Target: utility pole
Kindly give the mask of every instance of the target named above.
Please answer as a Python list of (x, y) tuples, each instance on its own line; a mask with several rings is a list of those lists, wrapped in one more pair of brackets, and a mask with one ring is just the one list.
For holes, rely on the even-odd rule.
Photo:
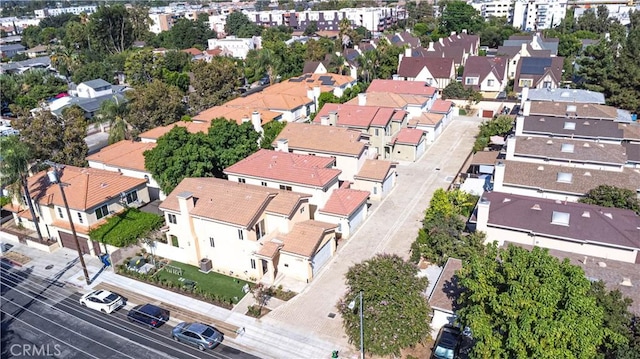
[(64, 189), (65, 184), (62, 183), (59, 171), (65, 167), (50, 161), (45, 161), (46, 164), (50, 165), (53, 169), (47, 173), (48, 178), (51, 183), (57, 183), (59, 186), (61, 194), (68, 218), (72, 233), (76, 246), (86, 283), (90, 285), (91, 283), (86, 265), (84, 260), (82, 251), (79, 242), (75, 228), (66, 196)]
[(359, 307), (360, 327), (360, 343), (361, 359), (364, 359), (365, 356), (364, 351), (364, 335), (363, 304), (363, 291), (361, 290), (359, 294), (359, 299), (360, 303)]

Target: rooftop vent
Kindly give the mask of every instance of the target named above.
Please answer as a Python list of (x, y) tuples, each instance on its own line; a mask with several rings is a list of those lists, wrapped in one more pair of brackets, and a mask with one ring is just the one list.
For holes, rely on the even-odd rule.
[(533, 210), (535, 210), (540, 211), (541, 209), (540, 205), (539, 204), (535, 204), (530, 208)]
[(585, 143), (584, 142), (583, 147), (588, 148), (590, 147), (590, 144), (589, 143)]
[(583, 124), (583, 125), (588, 126), (590, 125), (589, 121), (585, 121)]
[(543, 117), (539, 119), (539, 122), (545, 122), (545, 118)]
[(584, 176), (590, 177), (591, 175), (592, 174), (588, 171), (587, 170), (584, 174)]
[(620, 284), (620, 285), (625, 286), (631, 287), (632, 286), (631, 279), (627, 277), (623, 277), (623, 279), (621, 283)]
[(502, 202), (504, 203), (511, 202), (511, 199), (509, 198), (504, 198)]
[(586, 218), (590, 218), (590, 213), (589, 211), (585, 211), (582, 213), (582, 217)]
[(537, 169), (537, 170), (542, 171), (544, 170), (544, 166), (539, 166)]
[(546, 144), (550, 145), (554, 143), (553, 142), (552, 140), (548, 140), (547, 142), (546, 140)]
[(103, 188), (107, 187), (108, 185), (108, 184), (103, 182), (103, 183), (100, 184), (100, 187)]
[(597, 263), (599, 267), (603, 268), (607, 267), (606, 263), (604, 262), (599, 262)]
[(609, 219), (613, 219), (612, 213), (608, 212), (604, 212), (606, 213), (603, 213), (604, 215), (605, 216), (609, 218)]

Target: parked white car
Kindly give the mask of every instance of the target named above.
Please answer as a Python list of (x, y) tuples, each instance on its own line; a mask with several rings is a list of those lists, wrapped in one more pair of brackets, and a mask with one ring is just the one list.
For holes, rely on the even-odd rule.
[(122, 297), (114, 293), (104, 290), (97, 290), (91, 292), (84, 295), (80, 298), (79, 303), (83, 306), (109, 314), (113, 312), (123, 305), (124, 305), (124, 301)]

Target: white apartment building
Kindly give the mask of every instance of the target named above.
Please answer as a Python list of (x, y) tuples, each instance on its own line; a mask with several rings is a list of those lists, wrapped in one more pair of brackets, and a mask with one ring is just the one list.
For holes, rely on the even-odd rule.
[(492, 16), (497, 18), (502, 17), (506, 18), (509, 23), (512, 21), (512, 12), (513, 8), (512, 5), (513, 1), (509, 0), (491, 0), (487, 1), (475, 1), (471, 3), (472, 7), (478, 11), (485, 20), (489, 20)]
[(513, 5), (512, 25), (517, 28), (527, 31), (534, 31), (551, 28), (558, 25), (562, 19), (566, 16), (567, 0), (516, 0)]
[(84, 13), (88, 15), (93, 13), (97, 10), (97, 6), (91, 5), (84, 6), (69, 7), (59, 8), (55, 8), (47, 9), (49, 8), (34, 10), (35, 17), (40, 19), (52, 16), (56, 16), (69, 13), (77, 15)]
[[(640, 11), (640, 4), (633, 6), (624, 5), (618, 4), (601, 4), (607, 7), (610, 19), (611, 18), (617, 21), (624, 26), (628, 26), (630, 23), (630, 19), (629, 15), (630, 11)], [(590, 9), (582, 6), (575, 8), (574, 13), (574, 17), (576, 20), (583, 15), (585, 11)], [(597, 8), (591, 7), (591, 9), (597, 13)]]
[(212, 50), (220, 47), (223, 51), (231, 54), (231, 56), (242, 59), (245, 59), (249, 51), (253, 49), (257, 49), (261, 48), (261, 43), (259, 37), (246, 38), (238, 38), (234, 36), (227, 36), (226, 38), (220, 39), (208, 39), (208, 49)]

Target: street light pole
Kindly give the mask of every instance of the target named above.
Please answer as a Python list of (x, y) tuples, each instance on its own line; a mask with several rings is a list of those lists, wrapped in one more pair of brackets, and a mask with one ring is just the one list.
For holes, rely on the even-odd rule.
[(59, 173), (59, 165), (50, 161), (46, 161), (45, 163), (52, 166), (53, 170), (47, 173), (49, 180), (53, 183), (57, 183), (59, 186), (61, 194), (68, 218), (72, 233), (76, 246), (86, 283), (90, 285), (91, 283), (86, 265), (84, 260), (82, 251), (79, 242), (75, 228), (66, 196), (64, 189), (64, 185), (61, 181)]

